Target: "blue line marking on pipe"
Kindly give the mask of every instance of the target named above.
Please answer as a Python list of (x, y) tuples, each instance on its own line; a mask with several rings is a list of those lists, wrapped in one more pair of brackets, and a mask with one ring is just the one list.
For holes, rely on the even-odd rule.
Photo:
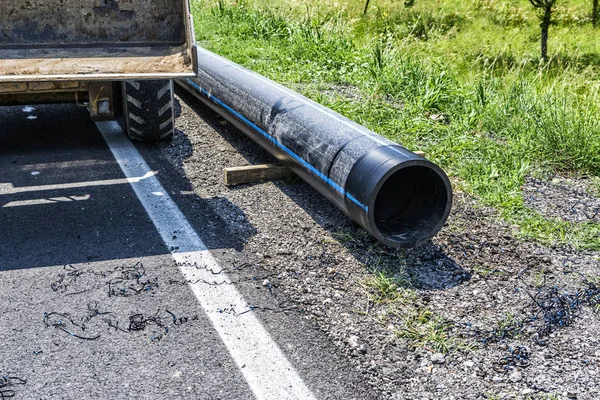
[(241, 121), (250, 127), (270, 142), (282, 150), (333, 188), (341, 194), (356, 204), (367, 212), (368, 212), (368, 207), (360, 202), (353, 196), (314, 167), (272, 136), (259, 127), (244, 116), (200, 86), (195, 82), (190, 79), (185, 79), (186, 84), (187, 83), (193, 88), (201, 93), (216, 104), (222, 107), (232, 114)]

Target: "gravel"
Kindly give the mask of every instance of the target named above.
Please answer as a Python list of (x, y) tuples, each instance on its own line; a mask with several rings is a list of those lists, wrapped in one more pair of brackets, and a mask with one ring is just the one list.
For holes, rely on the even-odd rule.
[(523, 195), (525, 203), (542, 214), (547, 217), (561, 219), (566, 221), (579, 223), (584, 222), (600, 223), (600, 199), (592, 194), (590, 179), (584, 179), (566, 178), (557, 176), (547, 180), (543, 180), (530, 177), (526, 179), (523, 190)]
[[(403, 251), (391, 249), (378, 243), (321, 196), (300, 180), (278, 181), (226, 187), (221, 176), (223, 167), (272, 162), (272, 158), (240, 133), (182, 92), (181, 110), (174, 141), (164, 149), (168, 158), (190, 181), (193, 189), (227, 225), (230, 232), (242, 245), (241, 252), (257, 262), (270, 278), (258, 283), (256, 290), (272, 290), (282, 303), (295, 305), (316, 328), (325, 333), (338, 351), (363, 377), (380, 399), (535, 399), (555, 395), (559, 398), (595, 399), (600, 375), (600, 320), (591, 309), (584, 306), (573, 324), (550, 332), (543, 345), (534, 340), (534, 331), (543, 321), (529, 321), (536, 311), (532, 296), (542, 288), (554, 286), (572, 292), (581, 287), (584, 278), (593, 279), (600, 270), (600, 253), (578, 251), (568, 247), (549, 247), (515, 238), (514, 228), (499, 220), (498, 214), (463, 193), (456, 193), (453, 211), (448, 223), (437, 237), (418, 248)], [(565, 197), (563, 180), (558, 184), (529, 179), (523, 191), (528, 204), (544, 213), (573, 221), (583, 221), (580, 210), (573, 214), (574, 205), (582, 202), (587, 213), (599, 204), (600, 200), (578, 186), (570, 186)], [(406, 325), (405, 317), (414, 310), (427, 310), (449, 322), (448, 338), (462, 344), (446, 354), (426, 347), (415, 346), (396, 334)], [(363, 282), (376, 271), (384, 271), (402, 278), (399, 291), (415, 291), (416, 297), (393, 303), (374, 301), (373, 291)], [(482, 333), (499, 327), (508, 317), (528, 322), (519, 336), (481, 342)], [(517, 348), (527, 349), (528, 361), (510, 362)]]

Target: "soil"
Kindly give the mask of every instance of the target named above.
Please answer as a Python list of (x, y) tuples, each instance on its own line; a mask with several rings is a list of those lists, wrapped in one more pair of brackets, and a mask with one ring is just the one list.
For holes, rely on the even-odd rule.
[[(449, 222), (433, 240), (417, 248), (403, 251), (381, 245), (301, 180), (267, 182), (229, 187), (223, 184), (223, 167), (272, 162), (271, 157), (234, 128), (181, 92), (181, 111), (173, 144), (164, 145), (170, 162), (190, 180), (196, 194), (209, 202), (217, 215), (228, 223), (231, 234), (243, 244), (242, 252), (270, 274), (269, 282), (256, 289), (275, 288), (280, 301), (300, 307), (313, 325), (328, 335), (340, 354), (347, 358), (380, 399), (539, 399), (556, 398), (596, 399), (600, 378), (600, 321), (588, 301), (571, 306), (556, 324), (540, 335), (547, 322), (539, 305), (550, 292), (560, 299), (570, 300), (598, 276), (600, 269), (600, 253), (578, 251), (567, 246), (550, 247), (516, 238), (514, 228), (501, 221), (494, 210), (483, 206), (464, 193), (455, 193), (455, 203)], [(530, 205), (543, 213), (577, 222), (582, 213), (568, 211), (583, 201), (585, 206), (576, 210), (593, 210), (600, 200), (577, 188), (564, 197), (562, 187), (529, 179), (523, 193)], [(455, 344), (446, 355), (429, 346), (416, 347), (396, 334), (406, 328), (406, 315), (425, 309), (446, 321), (447, 342)], [(364, 283), (376, 270), (402, 277), (400, 292), (417, 293), (414, 299), (394, 303), (374, 301), (374, 292)], [(507, 321), (516, 321), (517, 330), (504, 329)]]
[(558, 176), (547, 180), (543, 180), (530, 177), (527, 178), (523, 189), (523, 196), (525, 203), (546, 217), (561, 219), (565, 221), (580, 223), (585, 222), (600, 223), (600, 198), (594, 196), (591, 186), (591, 179), (582, 179), (566, 178)]

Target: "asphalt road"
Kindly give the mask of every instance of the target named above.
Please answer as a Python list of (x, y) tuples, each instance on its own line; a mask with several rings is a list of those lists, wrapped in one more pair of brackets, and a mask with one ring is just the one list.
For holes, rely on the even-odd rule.
[[(0, 376), (21, 378), (27, 383), (12, 378), (10, 387), (0, 378), (0, 391), (13, 390), (16, 399), (118, 399), (123, 398), (196, 399), (302, 398), (299, 394), (263, 393), (255, 388), (245, 369), (243, 348), (235, 358), (223, 335), (234, 335), (240, 340), (252, 340), (250, 332), (217, 330), (205, 307), (191, 288), (172, 254), (178, 250), (169, 245), (144, 207), (95, 124), (90, 121), (87, 110), (73, 105), (0, 108), (0, 303)], [(317, 399), (366, 399), (372, 397), (362, 380), (336, 353), (330, 341), (297, 314), (258, 312), (250, 306), (247, 313), (255, 315), (291, 366), (291, 370)], [(230, 281), (261, 279), (243, 256), (242, 245), (230, 237), (226, 224), (190, 189), (192, 185), (149, 145), (135, 145), (220, 268), (231, 272)], [(258, 304), (266, 294), (253, 291), (251, 285), (236, 285), (247, 304)], [(244, 310), (230, 310), (225, 303), (221, 312), (237, 319)], [(194, 290), (211, 290), (219, 296), (219, 285), (207, 285)], [(278, 373), (260, 378), (277, 382)]]

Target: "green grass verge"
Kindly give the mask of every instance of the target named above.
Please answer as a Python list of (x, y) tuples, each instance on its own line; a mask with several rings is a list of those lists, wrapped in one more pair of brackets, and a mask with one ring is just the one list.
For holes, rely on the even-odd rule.
[(585, 249), (600, 249), (600, 227), (596, 224), (577, 224), (545, 218), (524, 205), (521, 190), (525, 176), (559, 173), (571, 176), (586, 175), (598, 178), (600, 170), (600, 29), (594, 29), (589, 22), (588, 2), (574, 0), (559, 7), (555, 16), (556, 23), (551, 29), (550, 44), (551, 60), (541, 65), (538, 56), (538, 19), (527, 0), (478, 0), (470, 1), (452, 0), (439, 4), (417, 0), (412, 7), (406, 7), (403, 2), (373, 1), (366, 16), (362, 16), (363, 1), (350, 0), (345, 2), (309, 1), (286, 3), (279, 0), (193, 2), (197, 39), (201, 45), (294, 89), (408, 148), (423, 150), (451, 176), (457, 189), (473, 194), (485, 204), (497, 208), (505, 219), (517, 228), (518, 234), (547, 243), (562, 243)]

